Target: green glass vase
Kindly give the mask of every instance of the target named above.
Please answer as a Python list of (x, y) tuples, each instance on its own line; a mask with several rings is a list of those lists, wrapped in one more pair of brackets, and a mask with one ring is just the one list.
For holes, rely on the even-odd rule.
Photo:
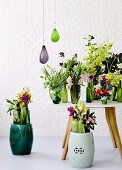
[(101, 100), (102, 104), (107, 104), (107, 99), (103, 99), (105, 100)]
[(67, 89), (66, 84), (64, 84), (61, 94), (61, 99), (62, 103), (68, 103), (68, 93)]
[(93, 83), (88, 83), (86, 89), (86, 102), (89, 103), (90, 103), (94, 100), (95, 96), (95, 91)]
[(87, 103), (91, 103), (94, 99), (94, 89), (92, 84), (88, 83), (87, 87), (86, 88), (86, 101)]
[(61, 91), (58, 91), (54, 89), (55, 90), (51, 90), (49, 91), (50, 95), (50, 99), (51, 98), (53, 103), (55, 104), (59, 104), (61, 101)]
[(10, 144), (12, 152), (15, 155), (27, 155), (31, 153), (33, 141), (33, 132), (32, 125), (30, 124), (21, 125), (17, 124), (12, 124), (10, 130)]
[(60, 38), (59, 33), (58, 34), (56, 27), (55, 29), (54, 27), (53, 32), (51, 36), (51, 41), (56, 43), (57, 42), (58, 42)]
[(117, 89), (117, 102), (122, 102), (122, 82), (121, 80)]
[(73, 104), (77, 104), (78, 100), (80, 99), (80, 94), (81, 90), (80, 85), (72, 85), (70, 91), (71, 101)]

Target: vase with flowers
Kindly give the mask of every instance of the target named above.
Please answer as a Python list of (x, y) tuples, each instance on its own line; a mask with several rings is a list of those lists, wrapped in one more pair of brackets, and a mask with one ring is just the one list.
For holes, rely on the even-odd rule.
[(10, 132), (10, 144), (12, 152), (15, 155), (27, 155), (31, 153), (32, 146), (33, 142), (33, 131), (32, 126), (30, 122), (30, 112), (28, 106), (30, 102), (31, 104), (31, 94), (28, 88), (24, 88), (17, 96), (17, 98), (13, 100), (8, 100), (7, 98), (8, 108), (8, 112), (13, 115), (13, 124), (11, 125)]
[(94, 144), (94, 140), (93, 135), (90, 130), (94, 130), (94, 125), (96, 125), (96, 119), (95, 114), (94, 112), (90, 112), (90, 109), (87, 109), (87, 107), (84, 103), (80, 102), (79, 102), (73, 107), (69, 107), (68, 110), (71, 113), (68, 115), (73, 117), (72, 127), (72, 131), (70, 135), (69, 142), (69, 157), (70, 163), (73, 167), (78, 168), (87, 168), (92, 166), (94, 158), (94, 151), (95, 153)]
[[(63, 87), (61, 93), (61, 102), (64, 103), (68, 103), (68, 93), (66, 80), (63, 84)], [(65, 56), (64, 52), (60, 52), (59, 55), (61, 59), (62, 57), (62, 62), (58, 64), (62, 67), (61, 69), (64, 74), (66, 71), (66, 69), (63, 64), (63, 60), (65, 57)]]
[(67, 72), (68, 76), (68, 79), (67, 77), (66, 82), (68, 86), (70, 89), (71, 102), (74, 104), (76, 104), (78, 101), (80, 97), (81, 87), (82, 83), (83, 85), (82, 72), (82, 66), (81, 62), (78, 61), (78, 57), (76, 53), (71, 59), (66, 59), (61, 62), (63, 63), (60, 63), (60, 66)]
[(106, 74), (106, 77), (111, 85), (112, 85), (113, 89), (112, 87), (112, 96), (111, 94), (112, 98), (110, 98), (114, 101), (117, 101), (118, 95), (118, 90), (120, 87), (120, 81), (122, 80), (122, 76), (119, 70), (117, 71), (116, 69), (116, 72), (112, 73), (110, 73)]
[(99, 85), (97, 86), (96, 87), (96, 95), (101, 97), (101, 100), (102, 104), (107, 104), (108, 99), (109, 99), (112, 94), (112, 88), (113, 88), (112, 84), (110, 84), (109, 80), (108, 80), (106, 75), (102, 75), (100, 81)]
[(65, 81), (66, 83), (67, 76), (67, 72), (63, 72), (62, 70), (57, 71), (57, 70), (52, 68), (49, 66), (48, 65), (46, 69), (46, 66), (43, 70), (43, 75), (40, 77), (44, 79), (44, 87), (49, 89), (50, 98), (51, 98), (53, 103), (55, 104), (59, 104), (61, 101), (61, 97), (63, 94), (62, 95), (62, 90), (64, 87)]

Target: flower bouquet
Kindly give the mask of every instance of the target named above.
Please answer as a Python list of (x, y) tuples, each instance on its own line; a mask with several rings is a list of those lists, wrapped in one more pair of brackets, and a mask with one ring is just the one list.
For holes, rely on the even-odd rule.
[(30, 122), (30, 112), (28, 106), (28, 104), (32, 102), (31, 99), (31, 94), (28, 88), (24, 88), (17, 96), (17, 98), (13, 100), (8, 100), (7, 98), (8, 108), (8, 112), (13, 115), (13, 124), (11, 125), (10, 132), (10, 144), (12, 152), (15, 155), (26, 155), (31, 153), (32, 146), (33, 140), (33, 131), (32, 126)]
[(40, 77), (44, 79), (44, 87), (49, 89), (50, 97), (52, 100), (54, 104), (59, 104), (61, 101), (61, 94), (63, 87), (64, 83), (66, 82), (67, 76), (67, 72), (64, 72), (61, 70), (58, 71), (54, 69), (49, 66), (46, 67), (48, 68), (44, 68), (43, 71), (43, 76)]
[(64, 70), (67, 72), (68, 76), (67, 81), (66, 79), (66, 84), (67, 82), (68, 86), (70, 89), (71, 102), (75, 104), (77, 103), (80, 97), (81, 85), (83, 85), (82, 70), (82, 63), (78, 61), (78, 57), (76, 53), (71, 59), (67, 59), (63, 58), (65, 57), (64, 53), (60, 53), (60, 55), (63, 59), (61, 64), (60, 62), (60, 65), (63, 69)]
[(103, 104), (107, 104), (107, 100), (109, 99), (112, 94), (112, 89), (113, 87), (111, 83), (110, 85), (110, 81), (107, 79), (106, 75), (102, 75), (101, 80), (100, 78), (100, 83), (97, 87), (96, 85), (96, 95), (100, 96), (102, 103)]

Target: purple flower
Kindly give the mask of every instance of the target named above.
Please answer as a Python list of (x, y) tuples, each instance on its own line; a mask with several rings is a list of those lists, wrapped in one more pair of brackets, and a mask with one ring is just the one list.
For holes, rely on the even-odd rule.
[(112, 90), (112, 86), (113, 87), (110, 83), (108, 86), (108, 90)]
[(106, 80), (106, 77), (104, 76), (103, 75), (102, 79), (105, 83)]
[(94, 78), (93, 74), (92, 76), (91, 74), (89, 77), (90, 80), (93, 80)]
[(103, 86), (105, 85), (105, 81), (104, 80), (100, 80), (100, 85)]
[(64, 52), (61, 52), (59, 53), (60, 57), (64, 57)]
[(25, 92), (22, 97), (23, 104), (24, 102), (26, 106), (27, 104), (28, 106), (29, 100), (29, 98), (27, 94)]
[(76, 112), (73, 107), (69, 107), (68, 110), (70, 112), (69, 116), (74, 116), (74, 112), (75, 114)]

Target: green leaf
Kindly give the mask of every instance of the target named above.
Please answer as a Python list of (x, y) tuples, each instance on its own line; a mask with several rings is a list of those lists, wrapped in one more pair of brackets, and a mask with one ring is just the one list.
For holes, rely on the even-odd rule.
[(6, 99), (6, 103), (7, 102), (13, 105), (15, 104), (13, 101)]

